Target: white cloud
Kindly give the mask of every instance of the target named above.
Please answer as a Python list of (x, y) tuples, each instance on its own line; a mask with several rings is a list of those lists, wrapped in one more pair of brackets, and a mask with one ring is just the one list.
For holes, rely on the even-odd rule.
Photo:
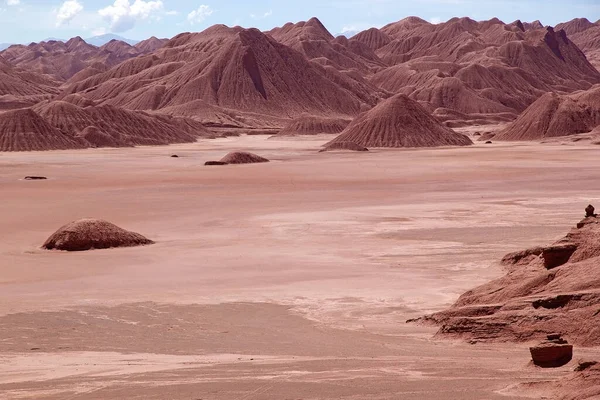
[(175, 10), (170, 10), (172, 11), (167, 11), (165, 14), (169, 16), (175, 16), (179, 15), (179, 12)]
[(214, 10), (210, 6), (206, 5), (200, 5), (198, 9), (193, 11), (188, 14), (187, 19), (190, 24), (199, 24), (203, 22), (207, 18), (213, 14)]
[(430, 18), (429, 22), (433, 24), (439, 24), (443, 22), (441, 18), (437, 17), (434, 17)]
[(60, 7), (57, 12), (56, 19), (56, 26), (59, 27), (65, 24), (70, 22), (74, 17), (83, 11), (83, 5), (77, 0), (66, 0)]
[(20, 5), (20, 0), (6, 0), (6, 4), (9, 6), (13, 6)]
[(101, 17), (110, 22), (111, 26), (111, 31), (116, 32), (123, 32), (132, 29), (138, 20), (144, 20), (156, 16), (163, 11), (164, 5), (162, 0), (147, 1), (141, 0), (135, 0), (131, 5), (129, 0), (115, 0), (113, 5), (100, 9), (98, 12)]
[(254, 19), (263, 19), (269, 17), (273, 15), (273, 11), (271, 10), (268, 11), (262, 14), (256, 15), (258, 14), (250, 14), (250, 17)]

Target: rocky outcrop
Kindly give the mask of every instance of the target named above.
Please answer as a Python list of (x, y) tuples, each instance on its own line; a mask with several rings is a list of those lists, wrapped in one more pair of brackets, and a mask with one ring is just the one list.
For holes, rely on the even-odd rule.
[(586, 214), (586, 218), (592, 217), (596, 217), (597, 216), (595, 213), (595, 207), (591, 204), (587, 206), (585, 210)]
[(539, 247), (509, 254), (501, 260), (508, 273), (504, 276), (464, 293), (450, 309), (418, 319), (419, 321), (433, 323), (440, 326), (437, 336), (464, 339), (473, 342), (485, 341), (502, 342), (524, 342), (544, 339), (546, 335), (559, 331), (576, 345), (589, 346), (600, 346), (600, 254), (600, 219), (591, 216), (583, 220), (562, 239), (551, 246)]
[(556, 245), (555, 245), (544, 248), (542, 252), (542, 257), (544, 260), (544, 266), (548, 269), (552, 269), (558, 267), (567, 263), (569, 259), (577, 249), (577, 245), (570, 243), (561, 243)]
[(551, 334), (547, 336), (547, 340), (536, 346), (530, 347), (530, 351), (532, 358), (534, 364), (544, 368), (549, 368), (560, 367), (570, 362), (573, 356), (573, 346), (567, 343), (567, 341), (562, 338), (560, 334)]

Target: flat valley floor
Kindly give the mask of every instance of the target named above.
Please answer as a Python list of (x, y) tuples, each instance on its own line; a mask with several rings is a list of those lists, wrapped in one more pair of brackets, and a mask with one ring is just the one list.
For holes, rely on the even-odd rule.
[[(409, 319), (448, 307), (466, 290), (504, 274), (498, 262), (505, 253), (551, 242), (563, 236), (582, 216), (587, 203), (600, 203), (600, 147), (587, 144), (478, 144), (469, 148), (405, 150), (376, 150), (365, 153), (317, 153), (327, 137), (276, 140), (261, 136), (244, 136), (175, 146), (0, 154), (0, 399), (357, 399), (514, 399), (543, 397), (535, 382), (550, 381), (570, 372), (574, 365), (550, 371), (531, 367), (527, 344), (472, 344), (435, 339), (436, 328), (405, 323)], [(72, 253), (42, 251), (39, 246), (61, 225), (83, 217), (102, 218), (157, 241), (153, 246)], [(205, 161), (218, 159), (231, 150), (247, 150), (273, 160), (266, 164), (204, 167)], [(600, 356), (600, 350), (576, 348), (575, 358)], [(24, 181), (26, 175), (47, 175), (47, 181)], [(514, 385), (530, 382), (531, 391), (523, 392)]]

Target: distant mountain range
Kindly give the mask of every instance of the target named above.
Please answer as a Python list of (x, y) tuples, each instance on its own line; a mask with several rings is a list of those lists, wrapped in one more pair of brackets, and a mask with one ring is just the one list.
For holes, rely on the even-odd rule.
[(87, 43), (98, 47), (103, 45), (113, 40), (117, 40), (122, 41), (129, 44), (133, 46), (140, 42), (139, 40), (134, 40), (125, 38), (118, 35), (112, 34), (106, 34), (102, 35), (96, 36), (89, 38), (84, 39)]
[[(104, 34), (84, 39), (86, 43), (99, 47), (113, 40), (119, 40), (129, 44), (133, 46), (141, 41), (124, 38), (118, 35), (112, 34)], [(67, 42), (67, 40), (53, 37), (50, 37), (42, 40), (43, 42), (54, 41)], [(0, 51), (2, 51), (16, 43), (0, 43)]]

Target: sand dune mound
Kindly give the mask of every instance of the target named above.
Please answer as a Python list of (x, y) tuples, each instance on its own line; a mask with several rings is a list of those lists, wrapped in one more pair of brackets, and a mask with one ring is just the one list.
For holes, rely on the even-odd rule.
[(364, 147), (426, 147), (449, 146), (463, 146), (473, 144), (469, 138), (444, 126), (430, 114), (419, 104), (404, 95), (396, 95), (378, 105), (374, 108), (358, 117), (336, 138), (327, 144), (329, 145), (341, 142), (352, 142)]
[(355, 151), (364, 152), (368, 151), (368, 149), (353, 142), (346, 142), (342, 141), (340, 142), (336, 142), (327, 144), (324, 148), (320, 150), (320, 152), (337, 151)]
[(442, 326), (437, 335), (479, 341), (527, 341), (543, 339), (547, 334), (560, 333), (570, 342), (578, 345), (591, 346), (600, 345), (600, 277), (600, 220), (591, 215), (579, 223), (567, 236), (550, 246), (538, 247), (510, 254), (503, 259), (508, 275), (464, 293), (450, 309), (425, 318)]
[(94, 219), (84, 219), (72, 222), (62, 227), (46, 240), (42, 247), (49, 250), (82, 251), (96, 249), (102, 249), (122, 247), (132, 247), (153, 244), (154, 242), (137, 233), (131, 232), (123, 229), (107, 221)]
[(269, 160), (255, 154), (247, 152), (232, 152), (223, 157), (220, 161), (221, 163), (230, 164), (243, 164), (260, 163), (264, 163), (269, 162)]
[(277, 136), (313, 135), (324, 133), (329, 134), (339, 134), (347, 127), (350, 122), (350, 120), (339, 118), (329, 118), (307, 115), (302, 115), (294, 120), (277, 134)]
[(596, 85), (590, 90), (569, 95), (559, 95), (555, 93), (548, 93), (541, 97), (526, 110), (511, 124), (494, 137), (498, 140), (537, 140), (589, 132), (600, 125), (600, 85)]
[(85, 147), (81, 143), (51, 125), (36, 113), (30, 109), (17, 110), (0, 113), (0, 151), (23, 151), (77, 149)]

